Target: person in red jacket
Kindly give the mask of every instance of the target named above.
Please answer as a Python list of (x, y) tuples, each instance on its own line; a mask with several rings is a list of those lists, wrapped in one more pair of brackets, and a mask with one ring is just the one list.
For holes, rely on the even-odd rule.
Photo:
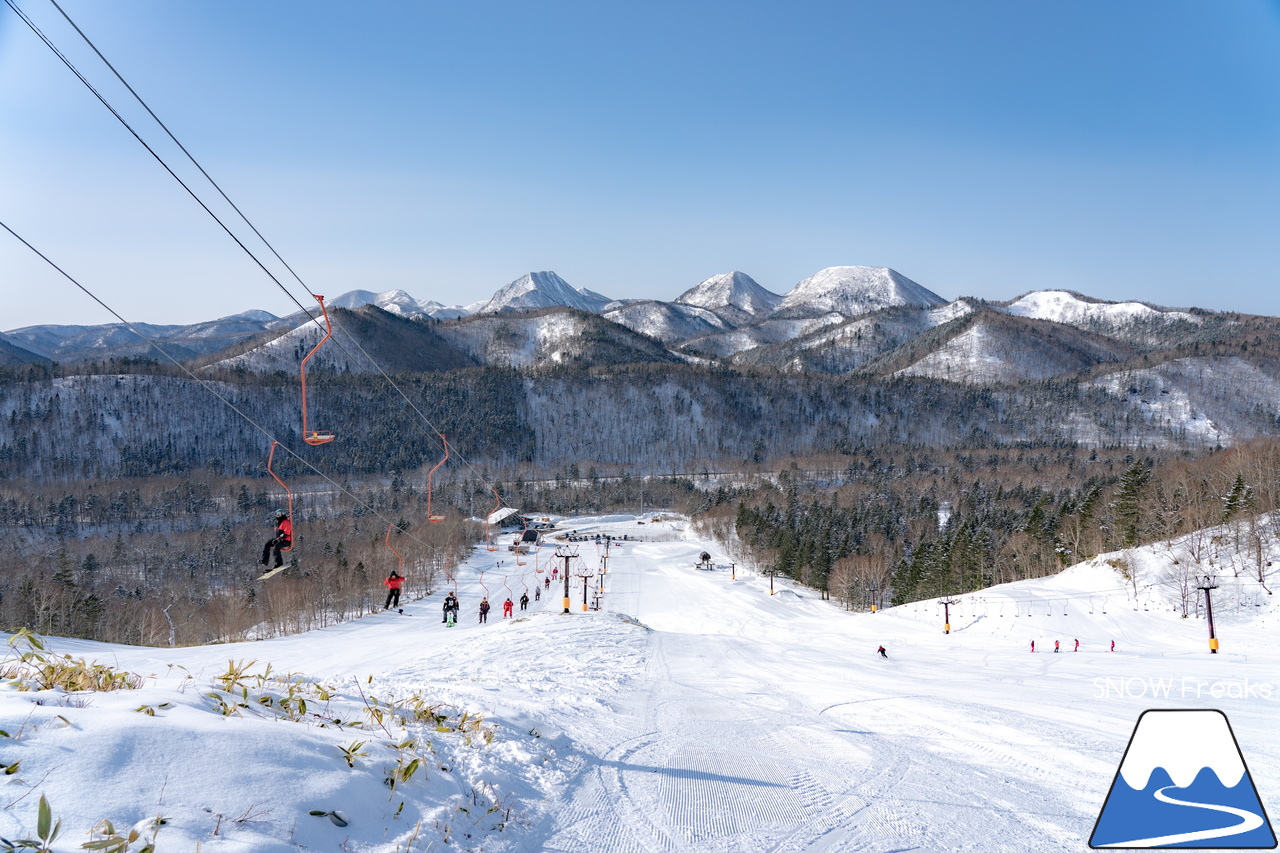
[(399, 606), (400, 591), (403, 584), (404, 578), (397, 573), (394, 569), (389, 576), (383, 583), (389, 590), (384, 608), (388, 609)]
[(513, 614), (513, 602), (509, 596), (503, 604), (503, 618), (511, 617)]
[(262, 566), (268, 566), (273, 551), (274, 549), (274, 568), (280, 568), (283, 564), (281, 550), (291, 547), (292, 525), (288, 517), (283, 511), (277, 510), (275, 515), (276, 525), (275, 535), (264, 546), (261, 562)]

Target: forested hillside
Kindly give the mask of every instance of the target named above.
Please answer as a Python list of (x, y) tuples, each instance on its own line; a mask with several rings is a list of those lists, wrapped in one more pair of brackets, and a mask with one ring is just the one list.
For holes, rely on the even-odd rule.
[(981, 387), (926, 378), (841, 377), (672, 365), (637, 365), (611, 368), (471, 369), (398, 376), (397, 382), (418, 412), (378, 375), (317, 373), (310, 384), (311, 423), (340, 436), (330, 448), (310, 449), (300, 442), (300, 396), (295, 375), (225, 372), (198, 383), (171, 368), (135, 363), (105, 365), (106, 372), (72, 374), (50, 368), (30, 367), (0, 372), (0, 477), (38, 481), (195, 473), (261, 476), (270, 441), (228, 403), (331, 475), (415, 470), (437, 459), (441, 446), (419, 411), (475, 464), (500, 469), (523, 464), (550, 471), (570, 465), (637, 466), (642, 473), (717, 470), (740, 464), (902, 446), (954, 447), (1069, 446), (1207, 450), (1280, 431), (1280, 379), (1273, 361), (1242, 356), (1183, 359), (1091, 378)]
[[(1168, 579), (1186, 598), (1193, 576), (1226, 572), (1263, 577), (1262, 561), (1277, 533), (1262, 517), (1280, 506), (1280, 442), (1264, 440), (1200, 457), (1163, 453), (1144, 455), (1062, 449), (1000, 451), (906, 451), (852, 461), (840, 482), (819, 484), (804, 476), (783, 474), (776, 486), (719, 495), (706, 518), (722, 538), (738, 541), (742, 558), (831, 593), (853, 609), (975, 591), (996, 584), (1048, 575), (1101, 553), (1174, 538), (1225, 524), (1225, 533), (1204, 533), (1183, 565), (1169, 567)], [(1223, 554), (1244, 555), (1244, 562), (1226, 563)]]

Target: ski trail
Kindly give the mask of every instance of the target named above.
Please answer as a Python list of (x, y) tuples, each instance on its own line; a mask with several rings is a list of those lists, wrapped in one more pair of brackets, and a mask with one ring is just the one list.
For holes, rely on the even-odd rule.
[(1154, 798), (1165, 803), (1231, 814), (1241, 819), (1241, 823), (1232, 826), (1215, 829), (1208, 829), (1135, 840), (1101, 846), (1122, 848), (1131, 847), (1164, 847), (1188, 842), (1227, 837), (1251, 831), (1263, 825), (1264, 821), (1262, 817), (1250, 811), (1230, 806), (1183, 801), (1169, 796), (1163, 792), (1178, 786), (1169, 786), (1154, 791)]
[[(748, 849), (779, 853), (874, 852), (917, 848), (925, 830), (919, 821), (897, 819), (888, 801), (871, 810), (859, 790), (869, 782), (882, 794), (893, 790), (912, 763), (899, 747), (864, 733), (845, 733), (845, 720), (823, 717), (820, 709), (794, 696), (787, 687), (794, 663), (789, 654), (775, 652), (751, 615), (699, 619), (697, 613), (673, 621), (667, 614), (681, 610), (653, 597), (708, 602), (717, 577), (688, 570), (669, 551), (650, 554), (642, 545), (614, 564), (610, 608), (628, 609), (639, 603), (641, 588), (658, 625), (649, 636), (649, 655), (643, 684), (614, 707), (630, 733), (602, 746), (595, 767), (568, 796), (567, 819), (547, 838), (546, 849), (560, 851), (630, 850), (637, 842), (644, 851), (736, 851)], [(699, 549), (691, 545), (690, 564)]]

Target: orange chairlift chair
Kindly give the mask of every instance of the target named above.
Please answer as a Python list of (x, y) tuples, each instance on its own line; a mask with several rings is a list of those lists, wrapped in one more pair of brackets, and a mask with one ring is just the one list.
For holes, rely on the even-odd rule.
[[(276, 474), (272, 468), (273, 458), (275, 449), (279, 442), (273, 440), (271, 446), (267, 466), (268, 472), (285, 491), (287, 498), (287, 516), (292, 529), (293, 520), (293, 496), (291, 491), (281, 478)], [(292, 551), (296, 540), (296, 529), (294, 537), (290, 539), (290, 543), (288, 547), (280, 549), (284, 552)]]
[(427, 516), (429, 522), (439, 522), (445, 519), (445, 515), (432, 513), (432, 480), (434, 473), (449, 459), (449, 449), (446, 436), (442, 433), (438, 433), (444, 444), (444, 448), (445, 454), (443, 459), (429, 471), (427, 479)]
[(490, 525), (489, 518), (502, 507), (502, 499), (494, 489), (493, 492), (497, 501), (494, 507), (486, 518), (485, 524), (486, 542), (486, 551), (495, 552), (499, 550), (497, 543), (493, 541), (490, 531)]
[(324, 304), (324, 296), (312, 294), (319, 303), (325, 320), (326, 328), (326, 333), (317, 345), (302, 359), (300, 372), (301, 376), (302, 402), (302, 426), (303, 440), (310, 445), (322, 445), (333, 441), (336, 437), (333, 433), (325, 431), (309, 429), (307, 414), (306, 367), (308, 360), (325, 344), (332, 334), (332, 326)]
[(397, 573), (400, 577), (404, 577), (403, 566), (403, 555), (391, 545), (390, 538), (391, 533), (395, 525), (389, 522), (385, 540), (387, 547), (398, 557), (398, 566)]

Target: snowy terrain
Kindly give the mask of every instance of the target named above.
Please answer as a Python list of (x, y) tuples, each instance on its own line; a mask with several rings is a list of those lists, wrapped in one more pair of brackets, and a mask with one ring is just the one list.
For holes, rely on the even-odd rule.
[(507, 309), (526, 310), (558, 306), (565, 306), (591, 312), (598, 311), (611, 302), (609, 298), (585, 289), (575, 289), (554, 272), (550, 271), (529, 272), (499, 289), (490, 299), (466, 307), (467, 312), (477, 314), (496, 313)]
[(1075, 372), (1105, 361), (1119, 361), (1133, 353), (1123, 344), (1099, 337), (1091, 339), (1078, 332), (1044, 324), (1009, 328), (1009, 322), (991, 322), (999, 316), (988, 312), (978, 316), (964, 329), (930, 351), (921, 359), (898, 371), (896, 375), (921, 376), (983, 384), (1047, 379), (1051, 377)]
[(675, 303), (699, 307), (711, 311), (724, 313), (739, 324), (747, 319), (765, 316), (774, 310), (782, 297), (762, 287), (753, 278), (737, 270), (728, 273), (718, 274), (707, 279), (677, 297)]
[[(637, 537), (610, 550), (602, 610), (582, 611), (582, 580), (572, 580), (572, 614), (563, 615), (559, 584), (505, 621), (499, 602), (544, 578), (555, 561), (549, 546), (517, 563), (511, 551), (483, 549), (454, 571), (464, 617), (456, 628), (440, 624), (442, 591), (393, 611), (288, 639), (157, 650), (49, 638), (51, 648), (145, 676), (142, 689), (82, 694), (0, 688), (1, 761), (9, 771), (0, 790), (0, 836), (34, 838), (42, 793), (63, 829), (55, 850), (76, 850), (99, 820), (156, 832), (160, 851), (416, 850), (563, 851), (1083, 851), (1139, 714), (1147, 708), (1221, 708), (1228, 716), (1264, 804), (1280, 802), (1280, 734), (1273, 725), (1280, 696), (1280, 647), (1270, 595), (1248, 576), (1255, 562), (1232, 550), (1231, 530), (1208, 531), (1177, 542), (1099, 557), (1056, 576), (962, 595), (944, 635), (942, 605), (932, 602), (851, 614), (816, 594), (749, 571), (676, 518), (610, 516), (562, 521), (561, 528)], [(1185, 595), (1186, 578), (1211, 560), (1223, 578), (1214, 602), (1222, 654), (1208, 655), (1205, 624)], [(589, 541), (577, 543), (574, 572), (597, 573), (602, 548)], [(495, 606), (487, 625), (476, 625), (476, 606), (485, 589)], [(713, 572), (693, 568), (704, 548), (715, 558)], [(245, 675), (228, 675), (228, 661), (244, 662)]]
[(689, 305), (641, 300), (619, 305), (602, 312), (602, 316), (611, 321), (668, 344), (673, 344), (725, 329), (729, 325), (714, 313), (704, 308)]
[(409, 318), (420, 316), (432, 317), (438, 319), (452, 319), (467, 315), (465, 309), (457, 306), (447, 307), (434, 300), (417, 300), (403, 290), (396, 289), (377, 293), (365, 290), (356, 290), (347, 292), (325, 303), (331, 308), (338, 307), (354, 309), (371, 304), (398, 316)]
[(1102, 324), (1121, 328), (1134, 322), (1159, 320), (1197, 323), (1201, 320), (1193, 314), (1177, 311), (1159, 310), (1139, 302), (1124, 302), (1120, 303), (1088, 301), (1066, 291), (1040, 291), (1027, 294), (1010, 303), (1004, 310), (1013, 315), (1053, 321), (1069, 325), (1086, 326)]
[(946, 304), (947, 300), (891, 269), (884, 267), (852, 266), (838, 266), (827, 268), (800, 282), (783, 296), (777, 307), (778, 313), (790, 316), (814, 316), (836, 311), (851, 317), (893, 306), (906, 305), (934, 307)]

